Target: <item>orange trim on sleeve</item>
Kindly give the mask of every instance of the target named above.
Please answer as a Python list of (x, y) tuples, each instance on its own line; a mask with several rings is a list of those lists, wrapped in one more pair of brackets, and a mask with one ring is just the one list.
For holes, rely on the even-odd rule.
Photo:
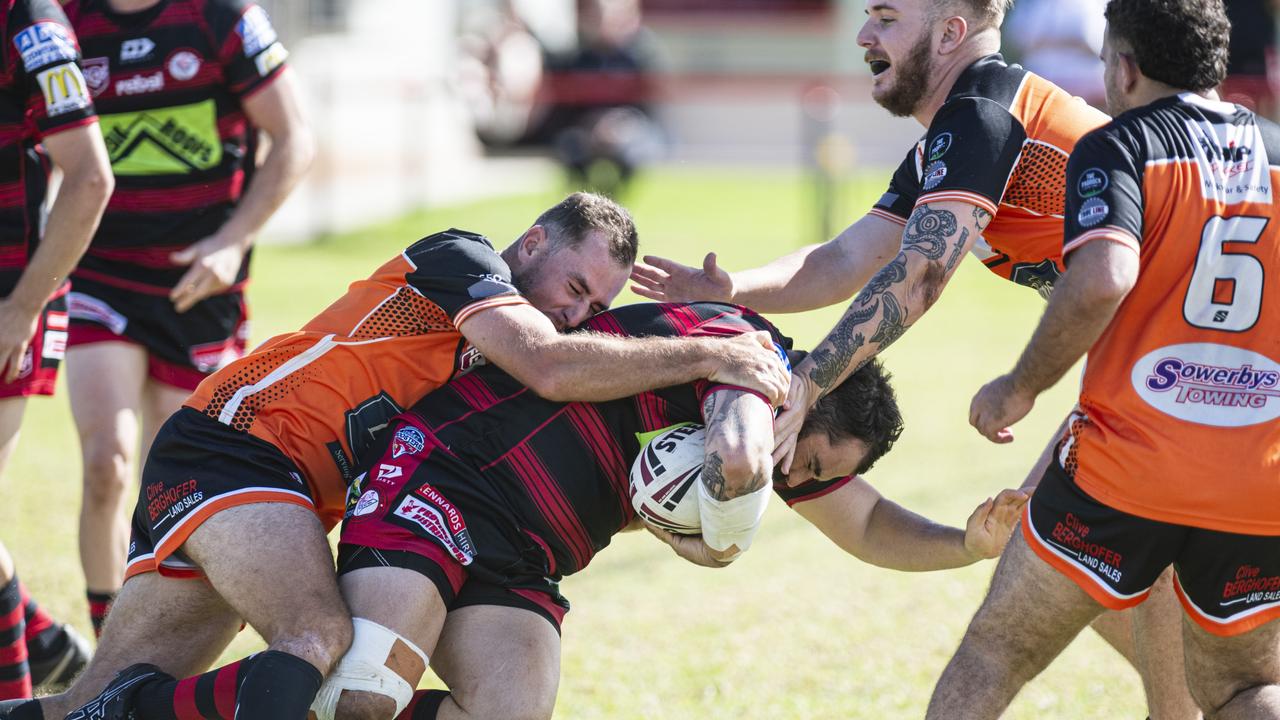
[(885, 210), (878, 208), (874, 208), (867, 213), (867, 214), (887, 220), (895, 224), (906, 227), (907, 220)]
[(1022, 515), (1021, 526), (1024, 539), (1037, 556), (1077, 585), (1099, 604), (1110, 610), (1124, 610), (1142, 603), (1149, 595), (1150, 589), (1127, 598), (1118, 597), (1098, 579), (1063, 558), (1037, 535), (1031, 525), (1030, 512), (1030, 502), (1024, 508)]
[(501, 306), (514, 305), (531, 305), (527, 299), (519, 295), (503, 295), (489, 298), (467, 305), (458, 312), (454, 319), (454, 326), (460, 329), (462, 324), (479, 312)]
[(1108, 226), (1087, 232), (1066, 243), (1063, 249), (1063, 257), (1068, 254), (1093, 241), (1104, 240), (1121, 244), (1140, 254), (1140, 243), (1130, 232), (1112, 226)]
[(919, 207), (924, 204), (945, 201), (956, 201), (973, 205), (987, 212), (993, 216), (997, 214), (997, 206), (989, 199), (981, 195), (965, 191), (950, 190), (926, 194), (919, 197), (915, 207)]

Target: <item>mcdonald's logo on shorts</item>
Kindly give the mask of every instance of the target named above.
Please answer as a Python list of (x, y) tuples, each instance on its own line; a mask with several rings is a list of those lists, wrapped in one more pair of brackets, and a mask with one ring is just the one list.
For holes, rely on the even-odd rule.
[(65, 64), (38, 73), (36, 79), (44, 95), (48, 115), (51, 117), (86, 108), (91, 104), (86, 82), (78, 66), (74, 64)]

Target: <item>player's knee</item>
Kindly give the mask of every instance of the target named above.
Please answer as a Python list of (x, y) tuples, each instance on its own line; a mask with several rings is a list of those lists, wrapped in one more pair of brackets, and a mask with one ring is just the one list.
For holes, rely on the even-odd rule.
[(453, 700), (468, 718), (492, 720), (550, 720), (554, 711), (556, 687), (547, 688), (521, 683), (510, 685), (495, 683), (487, 683), (470, 690), (451, 689)]
[(1271, 683), (1241, 683), (1228, 687), (1202, 687), (1197, 689), (1193, 679), (1189, 678), (1193, 697), (1203, 712), (1205, 720), (1218, 720), (1218, 718), (1243, 717), (1249, 712), (1249, 708), (1258, 706), (1258, 697), (1263, 694), (1280, 694), (1280, 687)]
[(84, 487), (87, 500), (97, 503), (112, 503), (120, 498), (127, 490), (130, 479), (130, 457), (126, 448), (121, 443), (109, 442), (88, 443), (84, 448), (83, 459)]
[(304, 659), (328, 673), (351, 645), (353, 633), (351, 619), (344, 614), (321, 616), (307, 613), (305, 618), (280, 628), (273, 635), (270, 645), (272, 649), (288, 653)]
[(336, 705), (335, 720), (391, 720), (396, 717), (397, 707), (395, 700), (387, 696), (370, 692), (349, 691), (342, 694)]

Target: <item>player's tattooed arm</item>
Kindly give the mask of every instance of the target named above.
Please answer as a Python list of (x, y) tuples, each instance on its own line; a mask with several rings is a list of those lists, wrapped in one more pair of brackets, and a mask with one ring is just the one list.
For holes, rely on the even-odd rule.
[(966, 204), (953, 201), (923, 204), (915, 209), (904, 230), (901, 249), (896, 258), (879, 271), (861, 292), (829, 335), (797, 369), (816, 386), (818, 393), (811, 402), (827, 392), (869, 359), (893, 343), (935, 303), (960, 260), (991, 219), (991, 214)]
[(764, 488), (770, 478), (772, 466), (769, 455), (772, 445), (772, 410), (756, 396), (737, 390), (722, 390), (711, 393), (704, 399), (702, 409), (707, 428), (706, 450), (701, 478), (710, 497), (723, 502)]

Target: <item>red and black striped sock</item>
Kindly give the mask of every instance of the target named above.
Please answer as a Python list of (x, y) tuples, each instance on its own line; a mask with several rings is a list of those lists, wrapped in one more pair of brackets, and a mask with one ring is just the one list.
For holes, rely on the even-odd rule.
[(59, 628), (52, 619), (36, 602), (29, 594), (24, 585), (19, 581), (18, 586), (24, 611), (25, 628), (24, 635), (30, 657), (44, 657), (56, 648)]
[(201, 675), (174, 681), (148, 683), (139, 689), (134, 700), (134, 716), (139, 720), (222, 720), (260, 718), (305, 718), (323, 679), (319, 671), (305, 661), (283, 652), (267, 651)]
[(102, 633), (102, 629), (115, 597), (115, 592), (104, 593), (86, 589), (90, 617), (94, 631), (95, 637), (100, 638)]
[(0, 699), (11, 699), (31, 697), (32, 687), (27, 658), (27, 648), (25, 640), (25, 624), (22, 601), (18, 580), (15, 576), (7, 584), (0, 588)]
[(449, 691), (437, 690), (418, 690), (414, 695), (409, 705), (397, 716), (396, 720), (436, 720), (441, 705), (450, 695)]

